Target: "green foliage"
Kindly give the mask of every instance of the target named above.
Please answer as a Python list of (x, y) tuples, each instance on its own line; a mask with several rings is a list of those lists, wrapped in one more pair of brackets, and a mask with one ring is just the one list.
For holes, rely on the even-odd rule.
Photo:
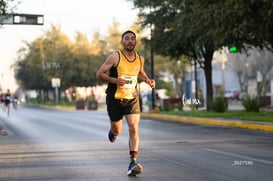
[(214, 85), (215, 92), (215, 96), (218, 97), (224, 97), (225, 91), (224, 92), (224, 87), (221, 85)]
[(247, 95), (242, 101), (242, 104), (247, 112), (259, 112), (260, 107), (259, 105), (258, 98), (255, 96), (251, 96)]
[(6, 1), (5, 0), (1, 0), (0, 3), (0, 15), (7, 13), (6, 12)]
[(99, 50), (104, 46), (99, 46), (100, 43), (104, 45), (104, 42), (97, 42), (97, 47), (93, 47), (89, 42), (86, 36), (81, 33), (76, 33), (75, 42), (71, 42), (69, 38), (64, 34), (61, 31), (60, 27), (52, 25), (51, 29), (41, 36), (37, 38), (31, 43), (26, 43), (26, 47), (19, 50), (18, 58), (16, 63), (12, 66), (16, 69), (15, 76), (17, 81), (23, 89), (47, 90), (52, 89), (51, 84), (51, 78), (57, 77), (61, 79), (61, 88), (66, 88), (72, 86), (91, 86), (96, 84), (97, 80), (95, 75), (98, 68), (107, 57), (102, 53), (105, 50)]
[(157, 83), (157, 89), (166, 89), (166, 95), (170, 97), (176, 97), (176, 93), (173, 88), (170, 82), (166, 82), (161, 80), (158, 80)]
[[(61, 27), (52, 25), (51, 28), (42, 35), (38, 37), (32, 42), (26, 42), (26, 47), (21, 48), (18, 52), (18, 57), (16, 62), (13, 66), (16, 70), (15, 75), (16, 79), (20, 86), (24, 89), (47, 90), (52, 89), (51, 84), (51, 79), (57, 77), (61, 79), (61, 89), (65, 89), (72, 86), (91, 86), (100, 83), (96, 78), (96, 73), (99, 67), (110, 53), (120, 48), (120, 36), (121, 34), (118, 29), (118, 23), (114, 22), (112, 27), (109, 28), (109, 36), (103, 37), (100, 36), (99, 31), (94, 33), (91, 43), (89, 41), (86, 35), (79, 32), (76, 35), (73, 42), (61, 31)], [(140, 48), (143, 48), (139, 42), (137, 51), (146, 52)], [(136, 32), (140, 33), (140, 31), (136, 30), (136, 26), (132, 27)], [(140, 42), (141, 36), (137, 36), (139, 41)]]
[[(4, 15), (9, 13), (13, 11), (20, 2), (21, 1), (13, 0), (0, 0), (0, 15)], [(0, 19), (1, 21), (1, 17)]]
[(225, 98), (223, 97), (215, 97), (211, 103), (212, 110), (215, 112), (226, 112), (227, 110), (227, 102)]
[(198, 0), (194, 1), (184, 0), (174, 0), (170, 1), (162, 0), (133, 0), (135, 6), (141, 10), (139, 14), (143, 19), (143, 26), (149, 27), (153, 24), (153, 38), (151, 42), (154, 48), (156, 53), (173, 57), (177, 57), (184, 55), (191, 57), (191, 59), (198, 61), (200, 65), (204, 68), (206, 78), (207, 96), (207, 100), (212, 100), (213, 93), (212, 74), (212, 69), (211, 64), (214, 51), (225, 46), (236, 45), (239, 50), (244, 50), (246, 45), (252, 45), (256, 47), (264, 47), (269, 48), (272, 52), (273, 42), (273, 23), (272, 19), (273, 5), (272, 1), (268, 0), (255, 1), (233, 0), (220, 1)]
[(180, 112), (182, 111), (177, 111), (161, 112), (162, 114), (166, 114), (184, 116), (194, 117), (209, 118), (223, 118), (227, 120), (229, 119), (234, 120), (245, 120), (249, 121), (266, 122), (273, 122), (272, 116), (273, 118), (273, 112), (247, 112), (244, 110), (229, 110), (224, 113), (224, 114), (220, 112), (215, 112), (203, 110), (196, 110), (194, 111), (186, 111)]

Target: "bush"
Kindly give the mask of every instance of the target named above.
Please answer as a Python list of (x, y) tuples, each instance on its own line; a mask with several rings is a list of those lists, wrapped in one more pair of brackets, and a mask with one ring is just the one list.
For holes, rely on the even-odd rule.
[(223, 97), (218, 97), (214, 98), (214, 99), (211, 104), (212, 110), (215, 112), (223, 112), (227, 111), (228, 106), (227, 104), (227, 100)]
[(243, 99), (242, 104), (247, 112), (259, 112), (260, 107), (258, 99), (256, 96), (250, 96), (248, 95)]

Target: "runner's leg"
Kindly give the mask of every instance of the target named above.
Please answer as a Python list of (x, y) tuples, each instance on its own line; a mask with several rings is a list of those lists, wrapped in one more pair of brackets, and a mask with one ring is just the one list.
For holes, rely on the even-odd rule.
[(139, 126), (140, 114), (130, 114), (125, 116), (127, 121), (129, 132), (129, 147), (130, 151), (134, 151), (138, 152), (139, 144)]
[(140, 114), (128, 114), (130, 115), (126, 115), (129, 131), (129, 141), (130, 159), (130, 163), (128, 169), (127, 175), (130, 176), (135, 176), (142, 173), (142, 167), (138, 162), (137, 164), (137, 160), (139, 145), (139, 140), (140, 142), (139, 133), (139, 126)]
[(120, 121), (111, 121), (111, 126), (110, 130), (113, 134), (115, 136), (119, 136), (121, 134), (122, 130), (122, 120), (118, 120)]

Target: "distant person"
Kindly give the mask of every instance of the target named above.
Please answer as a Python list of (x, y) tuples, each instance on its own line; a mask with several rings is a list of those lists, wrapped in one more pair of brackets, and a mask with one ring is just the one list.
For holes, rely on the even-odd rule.
[(18, 96), (17, 94), (13, 94), (12, 98), (13, 97), (12, 105), (13, 103), (13, 107), (16, 111), (19, 103)]
[(121, 41), (122, 49), (108, 56), (106, 60), (98, 70), (96, 75), (98, 79), (108, 82), (108, 86), (106, 90), (106, 97), (107, 111), (110, 119), (111, 125), (108, 135), (110, 142), (115, 142), (117, 136), (121, 134), (122, 128), (122, 119), (124, 115), (126, 119), (129, 129), (129, 143), (130, 163), (128, 169), (127, 176), (135, 176), (142, 172), (142, 167), (137, 161), (138, 152), (139, 146), (139, 132), (140, 110), (140, 105), (138, 92), (136, 87), (138, 78), (141, 80), (146, 82), (151, 88), (155, 88), (155, 81), (148, 77), (144, 70), (144, 58), (137, 53), (134, 49), (136, 45), (136, 34), (130, 30), (123, 33), (121, 37)]
[(11, 94), (9, 89), (8, 89), (4, 96), (5, 98), (5, 104), (6, 106), (10, 104), (11, 102)]
[(4, 96), (5, 98), (5, 106), (8, 110), (8, 116), (10, 112), (10, 108), (11, 98), (12, 100), (11, 94), (9, 89), (7, 89), (7, 91)]
[(5, 104), (5, 94), (1, 93), (0, 96), (1, 106), (4, 106)]

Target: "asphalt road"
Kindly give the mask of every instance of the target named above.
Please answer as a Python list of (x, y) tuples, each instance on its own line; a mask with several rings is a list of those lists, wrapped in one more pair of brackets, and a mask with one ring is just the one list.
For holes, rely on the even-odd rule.
[(273, 177), (273, 132), (259, 131), (243, 129), (173, 122), (161, 121), (150, 119), (142, 119), (140, 126), (141, 141), (138, 160), (143, 166), (144, 170), (143, 174), (135, 178), (126, 176), (129, 161), (127, 125), (124, 121), (123, 133), (114, 144), (108, 142), (107, 137), (109, 122), (105, 111), (68, 111), (46, 110), (24, 107), (20, 107), (17, 111), (12, 110), (11, 115), (7, 116), (4, 112), (0, 110), (0, 123), (9, 134), (5, 136), (0, 136), (0, 181), (83, 181), (91, 180), (98, 181), (125, 181), (129, 180), (162, 181), (242, 181), (271, 181)]

